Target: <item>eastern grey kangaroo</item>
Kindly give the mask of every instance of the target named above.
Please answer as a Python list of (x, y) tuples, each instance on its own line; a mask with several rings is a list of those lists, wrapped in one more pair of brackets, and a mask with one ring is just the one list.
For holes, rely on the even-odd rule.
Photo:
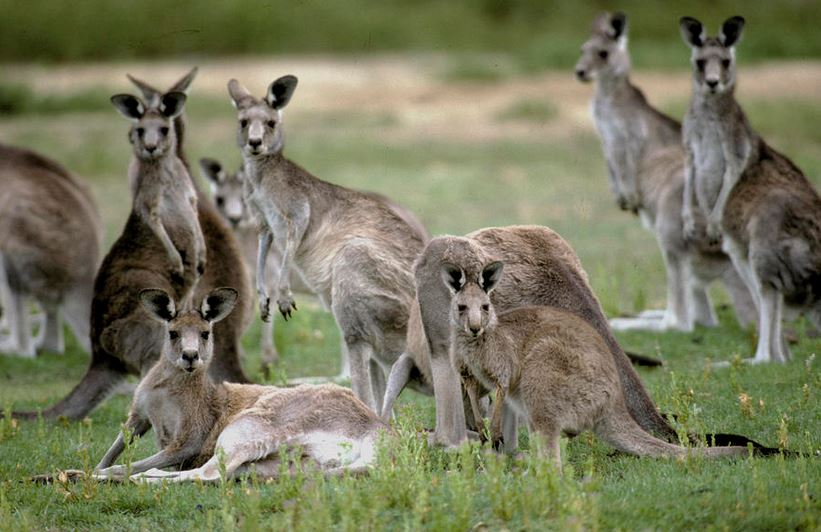
[(787, 362), (792, 357), (781, 330), (784, 306), (805, 311), (816, 327), (821, 327), (821, 197), (801, 171), (786, 157), (771, 147), (754, 131), (734, 96), (736, 81), (735, 47), (741, 36), (745, 19), (736, 16), (724, 21), (718, 37), (708, 37), (702, 23), (686, 16), (680, 22), (682, 36), (691, 49), (693, 95), (684, 122), (684, 143), (686, 151), (686, 186), (683, 222), (687, 234), (696, 232), (695, 221), (700, 211), (707, 219), (706, 238), (722, 244), (753, 295), (758, 309), (758, 345), (752, 363)]
[[(731, 296), (739, 322), (744, 326), (755, 321), (756, 311), (751, 295), (727, 256), (714, 246), (710, 247), (702, 240), (686, 240), (682, 231), (681, 216), (684, 186), (684, 154), (679, 123), (651, 106), (643, 94), (629, 79), (630, 59), (627, 47), (627, 16), (620, 13), (603, 13), (594, 20), (591, 37), (583, 44), (581, 56), (575, 67), (577, 78), (584, 82), (595, 81), (596, 88), (592, 103), (593, 115), (606, 157), (611, 187), (622, 209), (636, 211), (645, 227), (653, 232), (660, 247), (666, 268), (667, 290), (667, 308), (663, 312), (645, 311), (637, 318), (616, 318), (609, 322), (616, 330), (639, 329), (692, 331), (695, 324), (715, 327), (717, 319), (707, 291), (708, 285), (716, 279), (722, 279)], [(698, 218), (699, 227), (703, 232), (704, 219)]]

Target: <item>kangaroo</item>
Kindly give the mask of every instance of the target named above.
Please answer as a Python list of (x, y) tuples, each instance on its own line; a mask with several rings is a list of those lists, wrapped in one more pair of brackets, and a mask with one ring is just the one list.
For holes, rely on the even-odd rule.
[[(11, 335), (0, 344), (0, 351), (32, 357), (37, 349), (60, 353), (65, 352), (61, 315), (70, 326), (77, 340), (86, 351), (90, 351), (89, 326), (94, 277), (99, 261), (102, 242), (102, 224), (92, 192), (86, 183), (54, 161), (29, 150), (0, 144), (0, 272), (1, 294), (5, 291), (4, 318)], [(44, 308), (45, 320), (41, 325), (42, 341), (38, 344), (33, 340), (29, 306), (30, 298), (35, 300)]]
[[(145, 289), (140, 292), (140, 301), (147, 314), (164, 328), (162, 355), (138, 386), (125, 427), (95, 469), (95, 478), (120, 479), (130, 471), (132, 478), (147, 481), (214, 481), (220, 479), (220, 459), (224, 460), (225, 476), (230, 479), (252, 470), (262, 479), (276, 477), (280, 471), (280, 448), (301, 449), (301, 454), (329, 474), (366, 472), (376, 458), (375, 447), (380, 431), (388, 428), (350, 390), (331, 384), (290, 388), (213, 382), (207, 370), (214, 351), (213, 325), (230, 313), (237, 299), (237, 292), (230, 288), (217, 288), (204, 298), (199, 308), (177, 306), (169, 293), (161, 289)], [(112, 465), (124, 449), (126, 441), (145, 434), (150, 428), (154, 428), (160, 452), (127, 466)], [(169, 466), (186, 469), (174, 472), (159, 471)]]
[(386, 205), (365, 194), (320, 180), (283, 156), (282, 111), (291, 98), (298, 82), (295, 76), (284, 76), (271, 83), (263, 100), (256, 99), (234, 79), (229, 82), (228, 91), (238, 112), (237, 140), (243, 154), (246, 202), (260, 222), (256, 282), (262, 320), (270, 320), (270, 300), (265, 282), (267, 257), (274, 238), (281, 255), (275, 297), (280, 313), (287, 319), (296, 310), (289, 281), (294, 266), (310, 288), (333, 313), (346, 344), (354, 394), (378, 413), (382, 405), (386, 373), (404, 350), (409, 308), (413, 297), (412, 264), (423, 246), (424, 238)]
[(720, 242), (753, 295), (758, 311), (758, 343), (752, 363), (785, 362), (792, 357), (781, 330), (783, 307), (805, 311), (816, 327), (821, 326), (821, 197), (801, 171), (786, 157), (771, 147), (754, 131), (734, 96), (736, 81), (735, 47), (741, 36), (745, 19), (737, 16), (724, 21), (718, 37), (707, 37), (703, 25), (695, 19), (684, 16), (680, 22), (682, 37), (691, 48), (693, 93), (683, 126), (686, 155), (686, 193), (682, 216), (686, 234), (695, 233), (695, 213), (702, 212), (707, 219), (706, 237), (715, 243)]
[(490, 296), (502, 277), (503, 263), (496, 261), (483, 265), (479, 278), (468, 276), (458, 263), (443, 263), (440, 280), (452, 294), (450, 309), (451, 340), (454, 362), (465, 367), (486, 388), (497, 391), (490, 425), (492, 440), (500, 440), (504, 405), (508, 405), (526, 421), (532, 437), (542, 440), (544, 450), (555, 462), (556, 467), (561, 470), (559, 439), (563, 433), (572, 436), (588, 430), (623, 452), (640, 456), (671, 457), (698, 455), (709, 457), (747, 456), (748, 450), (744, 447), (684, 448), (655, 438), (638, 425), (628, 410), (617, 369), (608, 345), (591, 325), (576, 314), (553, 307), (521, 307), (496, 315)]
[[(201, 172), (211, 183), (212, 196), (216, 206), (223, 218), (231, 225), (241, 244), (246, 262), (253, 268), (256, 264), (258, 237), (257, 222), (245, 204), (243, 193), (243, 177), (241, 168), (233, 173), (227, 172), (218, 160), (203, 157), (200, 161)], [(381, 194), (365, 191), (360, 192), (384, 204), (407, 223), (415, 232), (423, 237), (425, 242), (430, 238), (421, 221), (410, 211)], [(274, 319), (263, 323), (261, 339), (262, 360), (268, 365), (276, 364), (279, 357), (273, 341), (273, 327)], [(268, 258), (268, 264), (272, 266), (267, 269), (266, 284), (269, 291), (275, 289), (276, 275), (280, 268), (281, 256), (278, 250), (272, 245)], [(293, 292), (310, 295), (315, 295), (307, 286), (299, 274), (294, 269), (289, 277)], [(349, 378), (350, 374), (343, 342), (341, 372), (337, 379)]]
[[(717, 325), (718, 321), (707, 291), (708, 284), (720, 278), (728, 290), (734, 305), (738, 321), (745, 326), (755, 321), (756, 309), (750, 293), (724, 253), (699, 241), (686, 240), (682, 231), (681, 216), (684, 187), (684, 154), (679, 123), (651, 106), (643, 94), (629, 79), (630, 59), (627, 47), (627, 16), (621, 12), (613, 14), (603, 13), (594, 20), (591, 37), (583, 44), (581, 57), (575, 67), (577, 78), (583, 82), (596, 81), (596, 90), (592, 102), (593, 115), (606, 157), (611, 187), (621, 208), (637, 212), (645, 227), (653, 232), (660, 247), (666, 268), (667, 288), (667, 308), (663, 311), (645, 311), (637, 318), (619, 318), (609, 321), (615, 330), (639, 329), (692, 331), (695, 324), (711, 327)], [(703, 231), (704, 219), (698, 218), (698, 227)]]
[[(177, 275), (171, 257), (152, 229), (143, 221), (143, 217), (133, 208), (120, 236), (108, 252), (97, 274), (92, 305), (90, 334), (92, 350), (92, 360), (83, 378), (65, 398), (43, 411), (43, 416), (81, 419), (103, 401), (111, 390), (129, 374), (145, 375), (162, 351), (163, 329), (144, 312), (138, 301), (139, 290), (150, 287), (161, 287), (180, 301), (185, 295), (198, 299), (220, 281), (234, 281), (240, 297), (236, 312), (216, 325), (215, 332), (216, 354), (209, 370), (215, 381), (248, 382), (239, 364), (239, 340), (247, 322), (249, 298), (246, 273), (235, 239), (205, 198), (198, 190), (196, 206), (201, 229), (206, 241), (208, 267), (203, 275), (197, 277), (196, 289), (192, 292), (193, 274)], [(155, 118), (146, 127), (156, 128), (161, 140), (153, 155), (181, 160), (183, 172), (177, 176), (182, 183), (192, 183), (185, 160), (179, 157), (183, 111), (166, 116), (161, 111), (162, 93), (157, 97), (146, 97), (141, 106)], [(188, 89), (193, 71), (175, 85), (168, 94), (178, 94)], [(14, 412), (15, 417), (34, 418), (38, 414), (34, 412)], [(189, 262), (196, 258), (186, 252), (187, 272), (196, 272)], [(137, 132), (128, 137), (137, 144), (142, 143)], [(136, 156), (144, 151), (138, 144), (134, 149)], [(162, 135), (161, 128), (168, 128), (167, 134)]]

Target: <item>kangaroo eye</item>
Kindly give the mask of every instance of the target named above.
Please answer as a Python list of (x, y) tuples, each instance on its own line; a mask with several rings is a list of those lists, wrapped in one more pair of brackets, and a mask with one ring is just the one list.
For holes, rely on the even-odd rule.
[(171, 330), (170, 332), (169, 330), (169, 337), (171, 340), (175, 340), (179, 338), (179, 333), (176, 331)]
[(267, 122), (267, 126), (272, 129), (275, 127), (276, 123), (275, 121), (271, 120), (270, 120)]
[(208, 340), (210, 335), (210, 332), (208, 331), (205, 331), (201, 332), (201, 338), (204, 340)]
[(457, 309), (459, 312), (463, 312), (467, 310), (467, 306), (465, 305), (459, 304), (461, 305), (457, 305)]
[(145, 130), (145, 129), (141, 127), (137, 127), (136, 130), (137, 135), (141, 138), (144, 136)]
[(240, 125), (243, 129), (247, 127), (248, 123), (248, 120), (246, 119), (241, 119), (240, 121)]
[(722, 67), (726, 69), (730, 67), (731, 62), (729, 59), (725, 59), (723, 60), (722, 61)]
[(603, 60), (605, 60), (608, 58), (609, 52), (606, 50), (600, 50), (598, 53), (599, 57)]
[(703, 72), (705, 67), (705, 60), (701, 59), (700, 59), (696, 61), (696, 65), (698, 69), (698, 70)]
[(161, 135), (163, 136), (167, 136), (169, 132), (169, 128), (167, 127), (161, 127), (160, 130)]
[(482, 311), (489, 311), (489, 304), (483, 304), (481, 307)]

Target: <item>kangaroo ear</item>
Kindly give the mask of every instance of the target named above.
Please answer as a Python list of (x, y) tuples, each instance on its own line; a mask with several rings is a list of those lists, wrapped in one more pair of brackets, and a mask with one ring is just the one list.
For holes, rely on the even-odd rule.
[(160, 106), (159, 111), (165, 116), (172, 119), (177, 117), (182, 114), (187, 97), (183, 92), (169, 92), (161, 96)]
[(617, 40), (627, 33), (627, 17), (625, 13), (621, 12), (615, 12), (610, 18), (610, 29), (609, 33), (614, 40)]
[(270, 84), (266, 97), (266, 101), (271, 108), (275, 109), (282, 109), (288, 104), (298, 83), (298, 79), (292, 75), (287, 75), (279, 78)]
[(485, 292), (489, 294), (497, 285), (501, 277), (504, 265), (501, 261), (496, 261), (487, 265), (483, 270), (480, 279), (481, 285)]
[(198, 67), (195, 66), (184, 76), (175, 83), (169, 90), (169, 92), (181, 92), (187, 94), (191, 84), (198, 72)]
[(745, 24), (745, 19), (740, 16), (734, 16), (725, 21), (722, 25), (719, 35), (719, 41), (727, 48), (734, 46), (740, 39), (743, 28)]
[(465, 276), (462, 268), (451, 263), (447, 262), (443, 263), (441, 273), (443, 281), (450, 291), (455, 294), (461, 290), (465, 283)]
[(136, 121), (142, 118), (145, 112), (145, 107), (141, 101), (135, 96), (127, 94), (116, 94), (110, 98), (112, 103), (119, 112), (128, 119)]
[(126, 77), (139, 89), (147, 103), (150, 107), (158, 104), (161, 95), (161, 91), (141, 80), (127, 73)]
[(235, 79), (231, 79), (228, 84), (228, 89), (229, 95), (235, 108), (239, 109), (249, 104), (253, 99), (253, 98), (249, 91)]
[(215, 289), (205, 297), (202, 303), (200, 312), (203, 318), (212, 323), (220, 321), (230, 314), (234, 307), (238, 298), (238, 293), (235, 289), (222, 287)]
[(224, 180), (225, 176), (221, 165), (217, 160), (209, 158), (202, 158), (199, 162), (200, 167), (203, 174), (208, 180), (215, 184), (219, 184)]
[(168, 293), (161, 289), (144, 289), (139, 292), (140, 301), (143, 307), (150, 316), (157, 321), (166, 322), (171, 321), (176, 315), (175, 303)]
[(703, 25), (697, 20), (691, 17), (685, 17), (680, 18), (680, 29), (683, 40), (689, 45), (693, 47), (701, 47), (706, 39), (706, 34)]

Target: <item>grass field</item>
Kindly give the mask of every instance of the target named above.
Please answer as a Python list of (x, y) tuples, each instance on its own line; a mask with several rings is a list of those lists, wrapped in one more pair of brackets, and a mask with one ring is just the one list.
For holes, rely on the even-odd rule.
[[(821, 409), (819, 405), (821, 341), (804, 337), (802, 321), (793, 326), (800, 339), (792, 348), (795, 360), (783, 366), (711, 368), (710, 362), (751, 355), (756, 335), (736, 326), (724, 292), (717, 286), (713, 295), (720, 306), (721, 328), (691, 333), (631, 333), (618, 336), (627, 349), (661, 357), (665, 368), (640, 372), (660, 410), (676, 415), (681, 430), (738, 432), (766, 444), (801, 451), (807, 456), (718, 462), (638, 459), (621, 455), (586, 434), (565, 443), (563, 478), (527, 450), (518, 458), (499, 457), (476, 445), (452, 454), (428, 447), (420, 430), (434, 425), (433, 400), (408, 392), (402, 396), (395, 434), (384, 443), (378, 467), (368, 478), (326, 480), (312, 473), (276, 482), (158, 487), (85, 483), (40, 486), (25, 482), (30, 475), (63, 469), (93, 467), (113, 440), (128, 408), (128, 398), (115, 396), (82, 423), (0, 420), (0, 529), (413, 529), (457, 530), (478, 529), (818, 529), (821, 525)], [(353, 59), (323, 58), (204, 60), (189, 102), (188, 157), (216, 156), (232, 167), (240, 161), (234, 142), (234, 113), (225, 94), (225, 81), (234, 75), (260, 95), (272, 78), (289, 72), (300, 76), (300, 85), (286, 114), (287, 154), (318, 176), (343, 185), (383, 192), (415, 211), (435, 234), (461, 234), (483, 226), (531, 223), (548, 225), (566, 237), (578, 252), (608, 315), (628, 314), (664, 304), (664, 274), (654, 240), (633, 217), (617, 210), (607, 188), (603, 158), (586, 109), (591, 88), (577, 84), (567, 70), (520, 76), (509, 59), (476, 55), (476, 62), (515, 73), (493, 80), (454, 78), (449, 55), (395, 55)], [(125, 138), (128, 125), (106, 102), (109, 94), (128, 90), (125, 72), (168, 85), (191, 65), (180, 61), (167, 63), (76, 64), (63, 66), (15, 65), (13, 85), (0, 95), (0, 140), (48, 153), (91, 182), (106, 224), (106, 244), (117, 237), (130, 207), (125, 173), (131, 152)], [(754, 126), (801, 167), (817, 186), (821, 183), (821, 109), (816, 94), (821, 78), (821, 62), (742, 64), (740, 96)], [(84, 372), (88, 357), (71, 340), (66, 356), (45, 355), (34, 360), (0, 357), (0, 407), (28, 408), (48, 405), (69, 391)], [(277, 342), (284, 359), (274, 378), (337, 374), (339, 337), (331, 317), (307, 300), (289, 323), (278, 322)], [(634, 76), (653, 102), (679, 117), (686, 106), (689, 88), (687, 71), (642, 70)], [(247, 371), (260, 381), (257, 322), (244, 338)], [(143, 438), (126, 453), (129, 460), (153, 453), (154, 438)]]

